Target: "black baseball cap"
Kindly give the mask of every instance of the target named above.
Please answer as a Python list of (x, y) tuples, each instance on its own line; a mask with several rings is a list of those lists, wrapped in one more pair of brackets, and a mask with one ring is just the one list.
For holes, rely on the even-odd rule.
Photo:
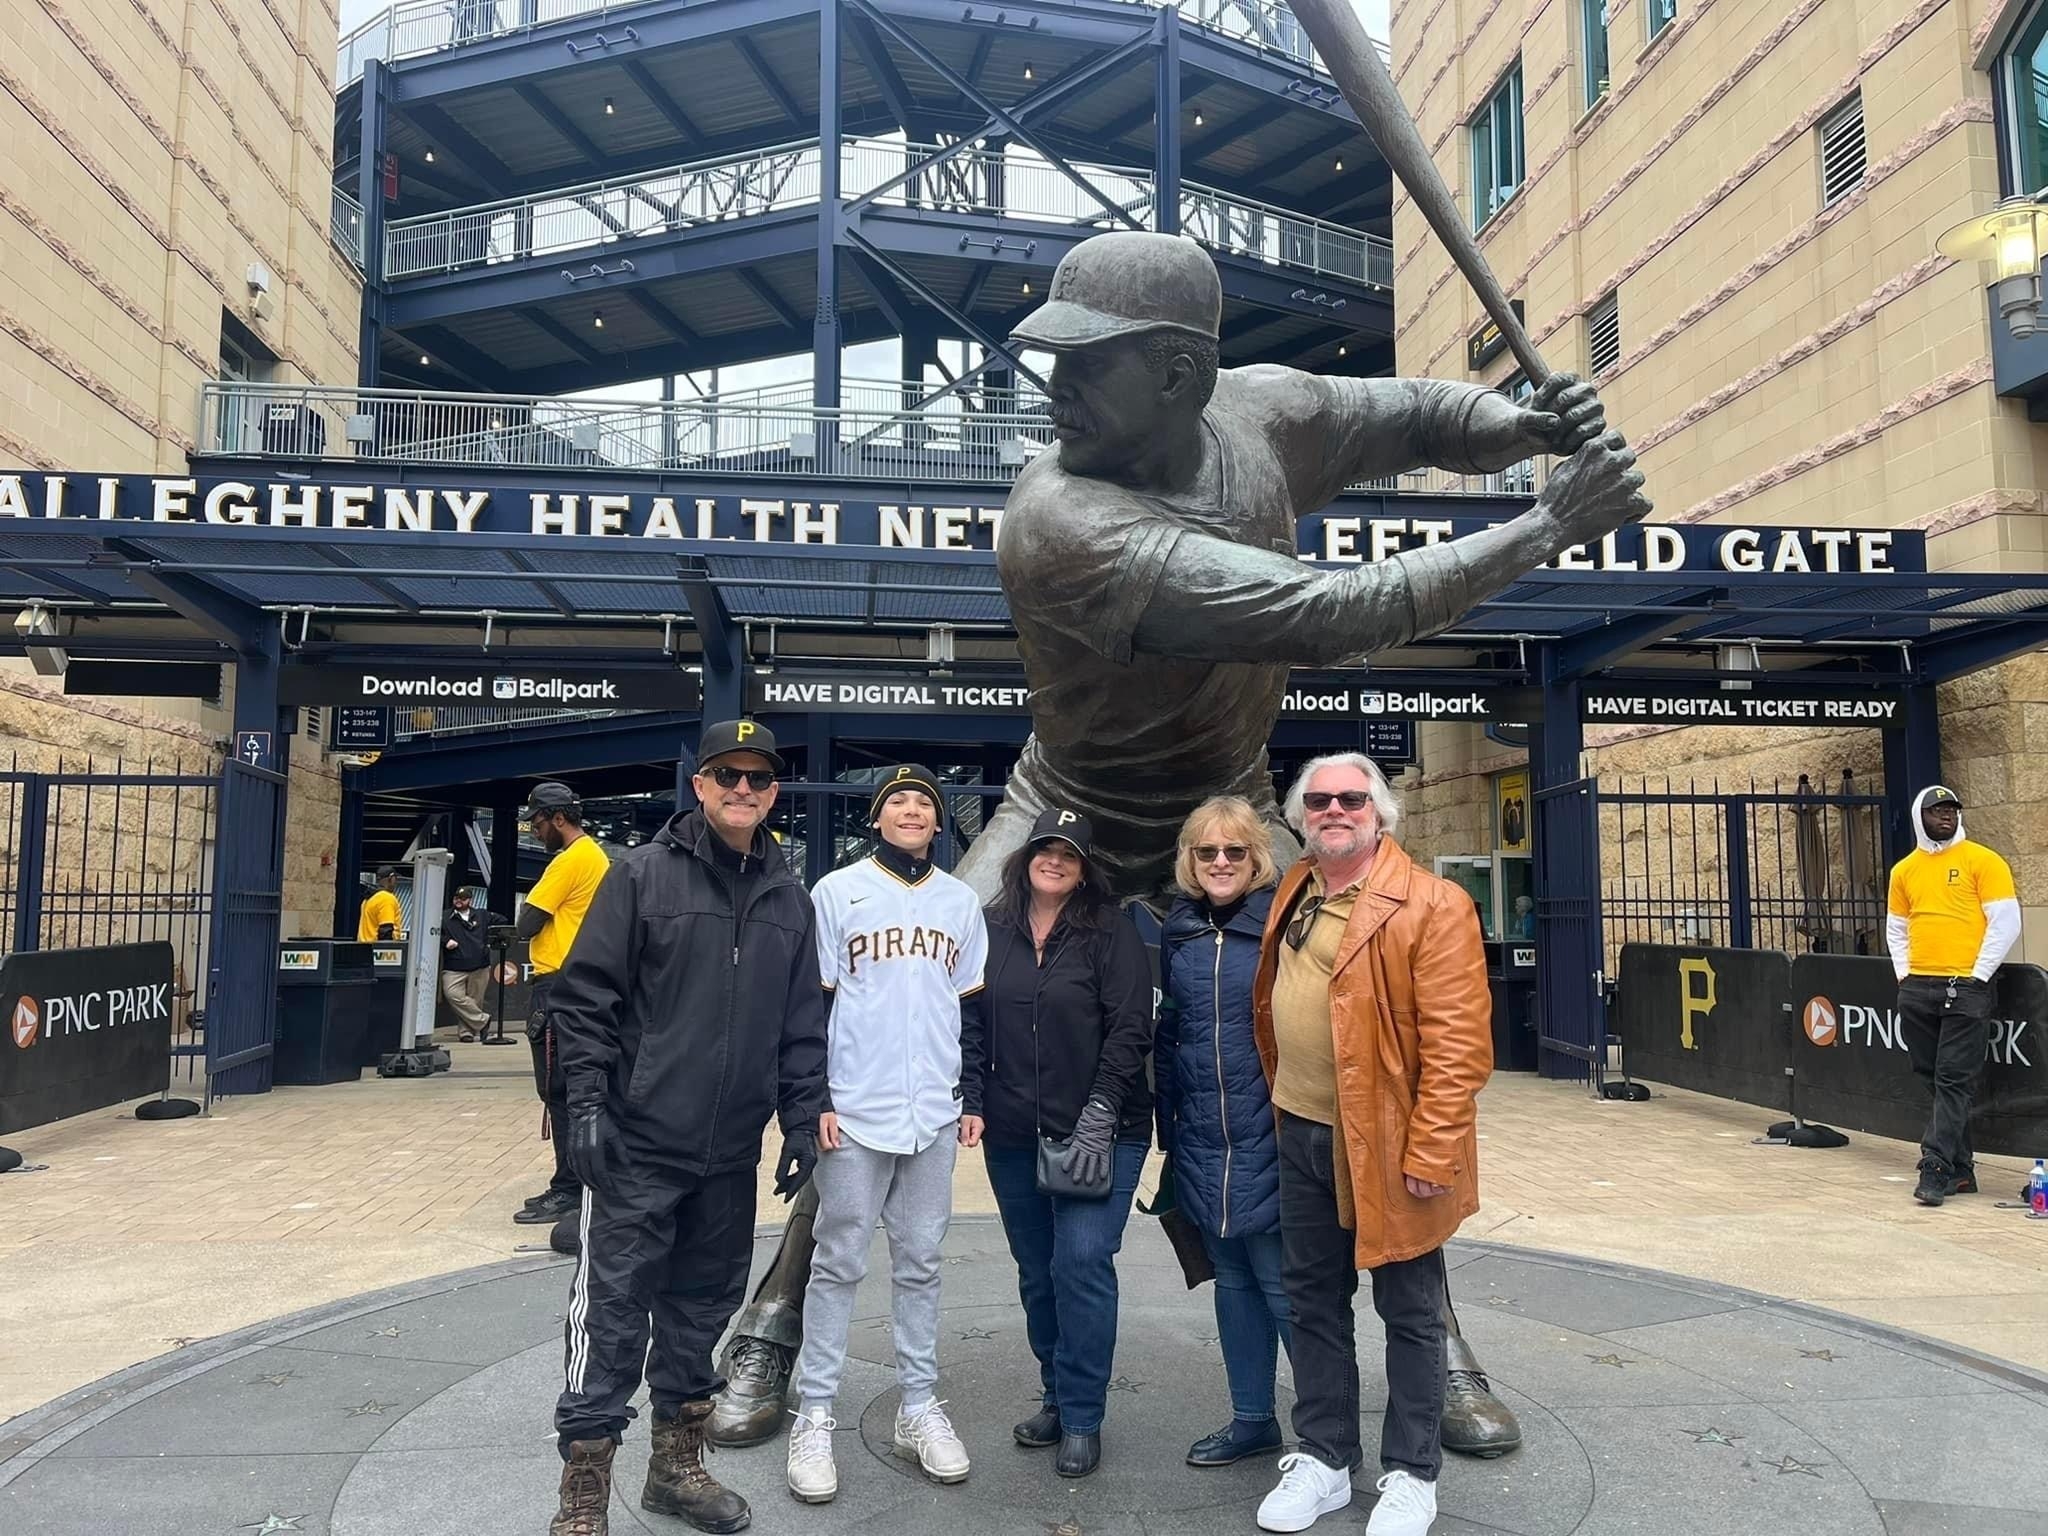
[(1092, 842), (1092, 824), (1084, 814), (1049, 805), (1040, 812), (1033, 825), (1029, 843), (1033, 847), (1048, 841), (1057, 840), (1066, 842), (1085, 859), (1089, 856)]
[(936, 775), (920, 764), (903, 764), (887, 771), (878, 781), (871, 803), (869, 815), (871, 821), (877, 817), (885, 803), (895, 794), (908, 790), (922, 793), (930, 800), (943, 824), (944, 800)]
[(534, 786), (520, 815), (521, 822), (529, 822), (537, 816), (580, 807), (580, 799), (570, 787), (558, 781), (542, 781)]
[(786, 763), (778, 753), (776, 739), (768, 727), (753, 720), (742, 719), (708, 724), (701, 731), (697, 755), (699, 769), (707, 767), (718, 757), (741, 751), (754, 752), (767, 759), (773, 770), (779, 775), (786, 772)]
[(1951, 806), (1959, 810), (1964, 809), (1964, 803), (1955, 791), (1945, 786), (1937, 785), (1927, 791), (1922, 806), (1922, 811), (1942, 806)]

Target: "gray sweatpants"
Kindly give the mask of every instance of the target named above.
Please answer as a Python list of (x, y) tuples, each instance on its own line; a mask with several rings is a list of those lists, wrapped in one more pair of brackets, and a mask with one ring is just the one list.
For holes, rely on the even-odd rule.
[(957, 1132), (949, 1126), (922, 1152), (901, 1155), (873, 1151), (842, 1135), (840, 1150), (820, 1153), (813, 1176), (818, 1190), (814, 1256), (803, 1307), (803, 1340), (794, 1372), (799, 1406), (829, 1409), (838, 1390), (858, 1286), (866, 1274), (869, 1246), (877, 1218), (884, 1224), (891, 1252), (893, 1332), (902, 1402), (912, 1405), (930, 1400), (936, 1382), (941, 1248), (950, 1221)]

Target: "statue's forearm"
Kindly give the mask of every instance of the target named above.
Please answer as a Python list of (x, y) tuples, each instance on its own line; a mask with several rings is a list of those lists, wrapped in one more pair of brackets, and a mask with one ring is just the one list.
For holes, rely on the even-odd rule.
[(1460, 473), (1491, 473), (1527, 458), (1530, 450), (1521, 430), (1521, 409), (1495, 389), (1435, 379), (1378, 379), (1337, 382), (1344, 405), (1372, 424), (1397, 427), (1394, 452), (1370, 466), (1375, 474), (1391, 474), (1426, 465)]
[(1505, 523), (1458, 539), (1403, 553), (1395, 559), (1406, 566), (1417, 636), (1426, 636), (1448, 627), (1473, 608), (1497, 596), (1531, 570), (1554, 557), (1564, 545), (1548, 516), (1533, 510)]

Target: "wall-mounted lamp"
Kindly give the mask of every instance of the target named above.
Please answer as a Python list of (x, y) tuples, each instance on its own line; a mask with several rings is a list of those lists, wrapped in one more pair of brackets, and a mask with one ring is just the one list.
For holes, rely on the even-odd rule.
[(2048, 240), (2048, 207), (2036, 195), (2005, 198), (1992, 213), (1967, 220), (1943, 233), (1936, 242), (1938, 252), (1955, 260), (1989, 261), (1997, 268), (1993, 291), (2001, 315), (2014, 339), (2026, 339), (2041, 329), (2041, 263)]

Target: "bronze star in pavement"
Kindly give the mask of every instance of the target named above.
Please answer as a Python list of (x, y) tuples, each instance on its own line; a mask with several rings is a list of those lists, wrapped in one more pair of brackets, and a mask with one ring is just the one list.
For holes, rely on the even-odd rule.
[(308, 1516), (302, 1514), (297, 1516), (285, 1517), (271, 1512), (261, 1523), (248, 1523), (237, 1528), (255, 1531), (258, 1536), (274, 1536), (274, 1533), (289, 1531), (296, 1532), (301, 1529), (300, 1523)]
[(1121, 1391), (1135, 1394), (1141, 1391), (1146, 1384), (1142, 1381), (1134, 1381), (1125, 1376), (1120, 1376), (1109, 1382), (1107, 1390), (1112, 1392)]
[(162, 1340), (174, 1347), (180, 1348), (188, 1346), (196, 1342), (200, 1336), (178, 1336)]
[(964, 1331), (958, 1336), (962, 1342), (984, 1341), (991, 1340), (998, 1335), (994, 1332), (975, 1327)]
[(1816, 1465), (1807, 1464), (1788, 1454), (1779, 1461), (1762, 1463), (1782, 1475), (1801, 1474), (1819, 1479), (1821, 1474)]
[(267, 1385), (273, 1387), (281, 1387), (295, 1374), (289, 1370), (277, 1373), (264, 1375), (250, 1380), (244, 1384), (253, 1385)]
[(1056, 1524), (1046, 1524), (1045, 1529), (1047, 1536), (1082, 1536), (1082, 1528), (1078, 1521), (1070, 1519)]
[(363, 1404), (347, 1409), (347, 1417), (367, 1416), (381, 1416), (391, 1407), (396, 1405), (383, 1403), (373, 1399)]
[(395, 1326), (388, 1326), (381, 1329), (372, 1331), (366, 1337), (396, 1338), (402, 1335), (403, 1330)]
[(1611, 1366), (1618, 1369), (1623, 1368), (1630, 1364), (1637, 1363), (1615, 1354), (1605, 1355), (1586, 1355), (1587, 1359), (1596, 1365)]
[(1730, 1447), (1745, 1437), (1739, 1435), (1731, 1436), (1713, 1427), (1702, 1430), (1684, 1429), (1680, 1431), (1692, 1436), (1694, 1444), (1709, 1444)]
[(1516, 1299), (1502, 1296), (1487, 1297), (1487, 1305), (1498, 1307), (1509, 1307), (1517, 1305)]
[(1802, 1349), (1798, 1352), (1803, 1358), (1831, 1363), (1839, 1358), (1829, 1349), (1824, 1348), (1817, 1350), (1808, 1350)]

